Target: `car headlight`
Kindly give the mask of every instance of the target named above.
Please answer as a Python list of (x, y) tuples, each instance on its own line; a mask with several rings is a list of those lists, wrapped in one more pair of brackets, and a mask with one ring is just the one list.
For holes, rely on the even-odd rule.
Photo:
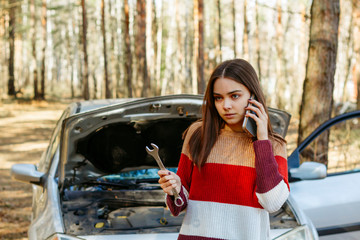
[(314, 239), (309, 229), (306, 225), (302, 225), (302, 226), (297, 227), (286, 233), (274, 239), (277, 240), (314, 240)]
[(61, 234), (55, 234), (46, 239), (47, 240), (81, 240), (81, 239), (83, 240), (83, 238), (74, 237), (69, 235)]

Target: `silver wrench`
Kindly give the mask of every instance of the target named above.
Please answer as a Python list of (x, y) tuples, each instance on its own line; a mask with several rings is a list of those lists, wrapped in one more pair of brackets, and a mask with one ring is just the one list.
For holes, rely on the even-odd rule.
[[(146, 146), (146, 149), (147, 153), (151, 155), (156, 161), (158, 165), (161, 170), (166, 170), (166, 169), (163, 164), (163, 163), (160, 158), (158, 153), (159, 151), (159, 147), (156, 145), (152, 143), (151, 142), (151, 147), (152, 145), (153, 149), (150, 149), (150, 148)], [(174, 189), (173, 187), (172, 192), (175, 198), (175, 200), (174, 202), (177, 207), (180, 207), (184, 205), (184, 202), (182, 198), (180, 197), (175, 188)]]

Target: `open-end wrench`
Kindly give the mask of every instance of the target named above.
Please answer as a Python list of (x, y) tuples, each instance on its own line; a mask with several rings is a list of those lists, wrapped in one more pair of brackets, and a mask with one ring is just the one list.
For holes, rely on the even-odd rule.
[[(150, 149), (150, 148), (146, 146), (146, 149), (147, 153), (151, 155), (156, 161), (158, 165), (161, 170), (166, 170), (166, 169), (163, 164), (163, 163), (160, 158), (158, 153), (159, 151), (159, 147), (156, 145), (152, 143), (151, 142), (151, 147), (152, 145), (153, 149)], [(183, 200), (179, 195), (175, 188), (174, 189), (173, 187), (172, 192), (175, 198), (175, 200), (174, 202), (176, 206), (180, 207), (184, 205), (184, 201)]]

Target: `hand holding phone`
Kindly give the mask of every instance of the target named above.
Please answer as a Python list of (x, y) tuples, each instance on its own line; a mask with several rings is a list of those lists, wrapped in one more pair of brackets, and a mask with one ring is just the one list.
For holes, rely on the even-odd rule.
[[(257, 133), (257, 125), (255, 121), (255, 120), (250, 117), (245, 116), (243, 122), (242, 129), (246, 132), (252, 137), (256, 137)], [(250, 110), (246, 110), (245, 114), (248, 114), (250, 112), (254, 114), (256, 114), (256, 113)], [(255, 97), (253, 93), (250, 98), (250, 99), (254, 99)], [(249, 102), (247, 108), (249, 105), (254, 106), (254, 105)]]

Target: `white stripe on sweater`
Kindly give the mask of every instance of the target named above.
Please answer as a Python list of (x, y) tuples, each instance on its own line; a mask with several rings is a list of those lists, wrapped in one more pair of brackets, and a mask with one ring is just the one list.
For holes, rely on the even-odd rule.
[(256, 193), (256, 195), (258, 199), (261, 206), (269, 212), (274, 212), (280, 209), (284, 202), (285, 202), (289, 195), (289, 190), (286, 183), (282, 180), (273, 188), (267, 192), (265, 193)]
[(189, 200), (189, 194), (187, 190), (183, 185), (182, 188), (184, 194), (186, 198), (186, 201), (184, 200), (186, 202), (190, 201)]
[(186, 213), (180, 233), (184, 235), (199, 236), (213, 238), (245, 240), (251, 239), (252, 240), (260, 240), (269, 239), (269, 229), (270, 229), (268, 212), (263, 209), (237, 205), (212, 202), (189, 200), (189, 202)]

